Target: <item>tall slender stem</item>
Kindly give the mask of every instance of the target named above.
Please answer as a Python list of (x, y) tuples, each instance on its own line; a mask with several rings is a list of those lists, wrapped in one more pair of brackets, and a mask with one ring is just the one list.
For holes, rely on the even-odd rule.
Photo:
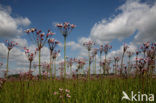
[(10, 51), (8, 49), (7, 59), (6, 72), (6, 78), (8, 75), (8, 69), (9, 59), (9, 55)]
[(96, 54), (95, 56), (95, 75), (96, 73)]
[(50, 76), (52, 79), (52, 67), (53, 69), (52, 64), (52, 51), (50, 51)]
[(101, 52), (100, 54), (100, 75), (101, 73)]
[(131, 60), (130, 61), (131, 58), (129, 56), (129, 60), (128, 69), (128, 75), (130, 75), (130, 71), (131, 67), (130, 69), (131, 62), (130, 64)]
[(31, 59), (29, 62), (29, 71), (31, 71), (32, 63)]
[(64, 78), (66, 78), (66, 36), (64, 36)]
[(70, 66), (70, 74), (72, 77), (72, 66)]
[(120, 75), (122, 75), (123, 66), (123, 62), (124, 54), (126, 52), (123, 52), (121, 60), (121, 69), (120, 67), (121, 71), (120, 69)]
[(90, 51), (88, 50), (89, 63), (89, 67), (88, 74), (88, 78), (90, 78), (90, 63), (91, 65), (90, 61), (91, 63), (90, 58)]
[(117, 61), (115, 59), (115, 67), (114, 65), (115, 69), (114, 67), (115, 71), (114, 69), (115, 72), (114, 72), (116, 76), (117, 72)]
[(41, 67), (40, 69), (41, 65), (41, 49), (39, 49), (39, 74), (41, 78)]
[(105, 76), (106, 72), (105, 74), (106, 70), (106, 55), (105, 53), (105, 58), (104, 69), (103, 73)]
[(56, 77), (56, 59), (52, 60), (54, 61), (54, 80)]

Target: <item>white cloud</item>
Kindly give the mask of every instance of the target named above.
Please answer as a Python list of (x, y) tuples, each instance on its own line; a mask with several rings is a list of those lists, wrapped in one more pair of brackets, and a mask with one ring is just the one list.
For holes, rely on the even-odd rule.
[(82, 46), (80, 44), (73, 41), (69, 42), (67, 42), (67, 46), (71, 47), (72, 50), (75, 50), (82, 49)]
[(15, 18), (11, 16), (11, 7), (7, 6), (0, 5), (0, 32), (1, 30), (0, 35), (1, 39), (3, 37), (15, 37), (22, 34), (22, 28), (23, 26), (27, 26), (32, 22), (26, 17), (17, 17)]
[[(108, 58), (110, 58), (114, 60), (114, 57), (118, 56), (119, 58), (120, 56), (120, 60), (123, 52), (123, 44), (118, 50), (114, 50), (112, 51), (108, 54)], [(129, 49), (128, 47), (127, 51), (131, 51), (131, 52), (135, 53), (137, 49), (136, 45), (133, 43), (129, 43), (128, 45)], [(127, 59), (127, 54), (125, 52), (125, 60), (124, 61), (127, 61), (128, 57)], [(125, 63), (126, 63), (127, 62), (125, 62)]]
[(26, 39), (18, 38), (14, 38), (11, 40), (15, 42), (19, 44), (17, 45), (22, 48), (29, 46), (28, 45), (27, 40)]
[(149, 40), (156, 40), (156, 20), (155, 22), (156, 14), (156, 3), (155, 3), (152, 5), (150, 5), (146, 3), (141, 3), (137, 0), (131, 1), (133, 0), (128, 0), (127, 2), (118, 8), (118, 10), (121, 12), (117, 15), (113, 17), (115, 18), (109, 18), (108, 20), (104, 19), (93, 26), (90, 37), (97, 40), (106, 41), (111, 41), (114, 39), (123, 40), (123, 39), (128, 37), (135, 33), (137, 31), (138, 31), (134, 39), (135, 42), (141, 42)]

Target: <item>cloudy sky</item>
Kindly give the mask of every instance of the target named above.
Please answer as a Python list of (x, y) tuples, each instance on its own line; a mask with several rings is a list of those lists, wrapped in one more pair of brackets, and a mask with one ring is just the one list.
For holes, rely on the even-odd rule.
[[(28, 28), (35, 27), (42, 30), (46, 32), (49, 29), (56, 33), (53, 37), (63, 43), (63, 37), (54, 25), (57, 23), (65, 22), (66, 21), (72, 23), (76, 25), (76, 27), (68, 37), (67, 40), (67, 56), (72, 57), (86, 57), (87, 53), (85, 49), (82, 45), (82, 43), (88, 40), (92, 40), (96, 42), (96, 48), (101, 44), (110, 43), (113, 47), (108, 56), (120, 56), (122, 51), (122, 47), (123, 43), (127, 43), (130, 47), (129, 49), (135, 51), (143, 41), (156, 41), (156, 5), (155, 0), (93, 0), (0, 0), (0, 60), (4, 65), (0, 68), (5, 70), (6, 61), (7, 49), (4, 43), (5, 39), (15, 41), (19, 43), (18, 47), (16, 47), (11, 51), (9, 69), (13, 72), (16, 70), (23, 71), (28, 69), (28, 62), (23, 50), (23, 47), (26, 46), (32, 49), (35, 48), (36, 45), (32, 43), (23, 31)], [(46, 45), (42, 51), (42, 62), (49, 60), (49, 51)], [(62, 60), (63, 56), (63, 46), (61, 45), (56, 48), (62, 51), (59, 56), (58, 61)], [(39, 59), (36, 57), (35, 62)]]

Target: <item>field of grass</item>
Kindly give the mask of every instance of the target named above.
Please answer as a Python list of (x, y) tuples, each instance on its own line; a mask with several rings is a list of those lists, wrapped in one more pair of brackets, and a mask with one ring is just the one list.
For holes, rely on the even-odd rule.
[[(86, 79), (76, 80), (72, 79), (68, 80), (30, 80), (32, 81), (27, 80), (17, 81), (18, 80), (6, 81), (6, 82), (0, 90), (0, 103), (122, 103), (129, 103), (130, 101), (125, 100), (121, 101), (122, 95), (123, 97), (122, 91), (124, 91), (128, 94), (130, 95), (132, 91), (137, 94), (138, 92), (148, 94), (153, 93), (151, 94), (156, 94), (156, 80), (154, 79), (148, 80), (146, 79), (142, 80), (142, 83), (139, 79), (133, 78), (126, 79), (120, 78), (102, 78), (104, 79), (84, 80)], [(59, 88), (71, 90), (66, 93), (66, 91), (62, 92), (63, 93), (59, 95)], [(68, 97), (64, 95), (68, 94), (72, 97)], [(58, 93), (58, 94), (54, 94), (54, 92)], [(62, 97), (59, 96), (62, 95)]]

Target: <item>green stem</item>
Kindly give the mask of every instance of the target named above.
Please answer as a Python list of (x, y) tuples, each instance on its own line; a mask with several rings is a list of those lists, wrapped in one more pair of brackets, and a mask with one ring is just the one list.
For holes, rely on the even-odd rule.
[(50, 76), (52, 79), (52, 51), (50, 51), (50, 69), (49, 67), (50, 71)]
[(104, 69), (103, 73), (105, 76), (106, 72), (105, 74), (106, 70), (106, 55), (105, 53), (105, 58)]
[(72, 77), (72, 66), (70, 66), (70, 74)]
[(89, 63), (89, 67), (88, 74), (88, 78), (90, 78), (90, 63), (91, 65), (90, 61), (91, 63), (90, 58), (90, 51), (88, 51)]
[(64, 78), (66, 78), (66, 37), (64, 37)]
[(9, 59), (9, 55), (10, 51), (8, 49), (7, 59), (6, 72), (6, 78), (8, 75), (8, 69)]
[(131, 63), (130, 58), (129, 56), (129, 60), (128, 69), (128, 75), (130, 75), (130, 68), (131, 70), (130, 66), (131, 65), (130, 61)]
[(123, 65), (124, 53), (125, 53), (124, 51), (121, 59), (121, 69), (120, 67), (121, 71), (120, 69), (120, 75), (122, 75)]
[(30, 59), (29, 64), (29, 71), (31, 71), (32, 61)]
[(41, 49), (39, 49), (39, 75), (41, 78), (41, 67), (40, 69), (41, 65)]
[(95, 75), (96, 73), (96, 54), (95, 56)]
[(56, 77), (56, 59), (54, 59), (54, 80)]

